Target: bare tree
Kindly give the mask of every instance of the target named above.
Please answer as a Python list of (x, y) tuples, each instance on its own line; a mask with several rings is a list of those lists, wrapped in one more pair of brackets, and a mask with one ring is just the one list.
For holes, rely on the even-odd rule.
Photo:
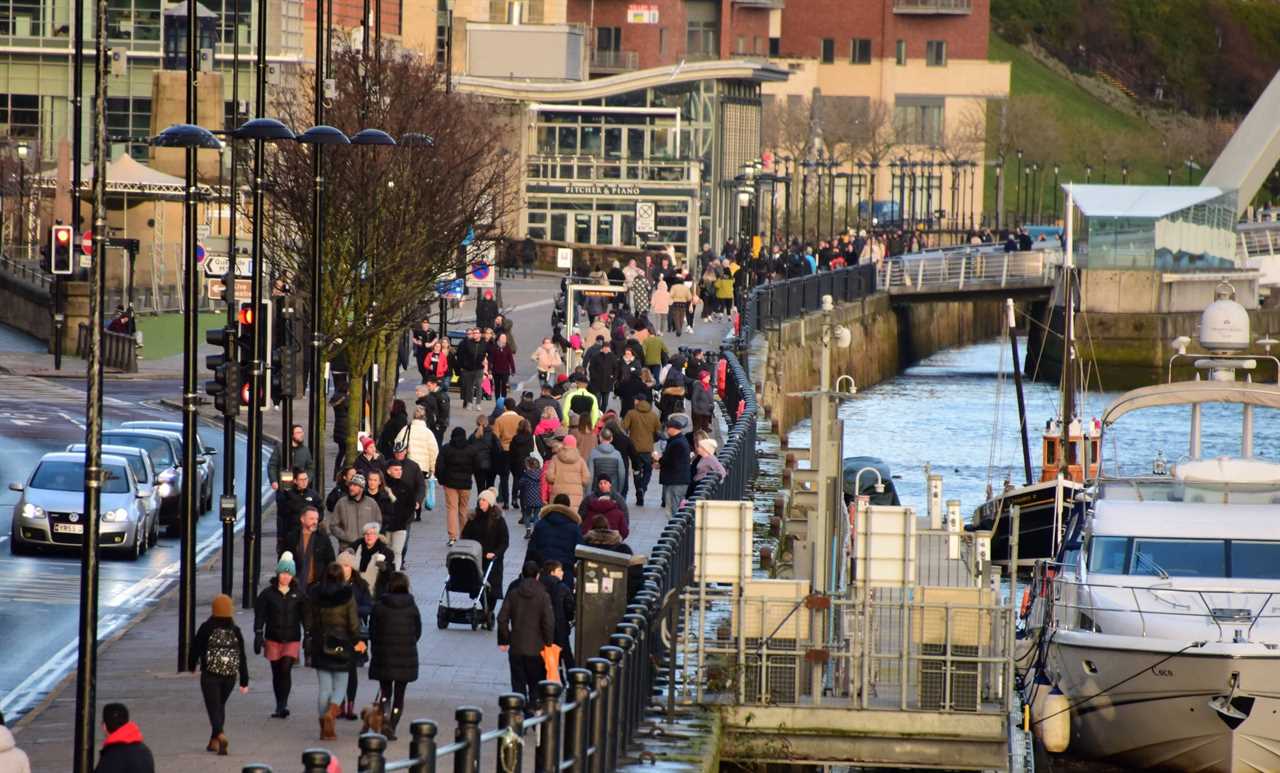
[(1053, 103), (1046, 97), (1039, 95), (1019, 95), (1010, 97), (996, 107), (998, 131), (994, 135), (993, 151), (997, 157), (1011, 158), (1020, 148), (1026, 156), (1040, 161), (1062, 156), (1063, 145), (1055, 116)]
[(813, 103), (807, 96), (795, 99), (773, 97), (764, 110), (762, 118), (762, 129), (764, 146), (779, 155), (800, 159), (808, 155), (814, 139), (813, 112)]

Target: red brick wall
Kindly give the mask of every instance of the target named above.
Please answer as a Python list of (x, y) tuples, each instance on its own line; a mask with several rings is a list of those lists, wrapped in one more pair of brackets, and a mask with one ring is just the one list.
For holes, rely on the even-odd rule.
[[(687, 19), (684, 0), (594, 0), (568, 0), (567, 17), (570, 22), (596, 27), (620, 27), (622, 31), (622, 50), (637, 51), (640, 69), (676, 64), (685, 57), (687, 41)], [(750, 8), (733, 5), (730, 0), (721, 0), (720, 49), (722, 59), (733, 57), (738, 35), (745, 35), (747, 51), (754, 52), (754, 38), (759, 37), (764, 54), (768, 52), (768, 9)], [(628, 24), (626, 20), (628, 6), (634, 4), (657, 5), (659, 10), (659, 24)], [(667, 46), (665, 54), (660, 51), (660, 30), (665, 30)]]
[(948, 59), (986, 59), (990, 21), (988, 0), (973, 0), (973, 11), (967, 15), (914, 15), (893, 13), (893, 0), (873, 2), (842, 0), (787, 0), (782, 16), (781, 56), (789, 58), (820, 58), (822, 38), (835, 38), (835, 61), (849, 61), (851, 40), (855, 38), (872, 38), (872, 58), (890, 58), (894, 56), (896, 40), (906, 40), (908, 58), (914, 60), (924, 59), (927, 40), (947, 40)]
[[(360, 26), (364, 0), (332, 0), (332, 9), (334, 17), (331, 21), (335, 29), (349, 30)], [(381, 0), (381, 21), (383, 34), (397, 36), (401, 34), (401, 18), (402, 0)], [(314, 28), (316, 17), (316, 3), (326, 0), (304, 0), (304, 22)], [(370, 0), (370, 13), (371, 35), (376, 16), (375, 9), (379, 8), (377, 0)], [(324, 9), (328, 10), (327, 1)]]

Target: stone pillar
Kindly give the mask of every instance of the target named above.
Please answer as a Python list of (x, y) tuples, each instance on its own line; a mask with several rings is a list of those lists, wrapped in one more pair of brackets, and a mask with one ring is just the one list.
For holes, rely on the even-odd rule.
[[(63, 332), (63, 354), (70, 356), (75, 354), (79, 325), (89, 323), (89, 300), (90, 284), (86, 281), (62, 281), (63, 301), (63, 310), (66, 317), (66, 322)], [(51, 335), (49, 351), (53, 352), (53, 344)]]
[[(186, 123), (186, 71), (157, 70), (153, 73), (151, 131), (153, 137), (172, 124)], [(222, 74), (215, 72), (200, 72), (197, 87), (197, 114), (199, 126), (215, 131), (222, 129), (224, 120), (223, 87)], [(154, 148), (151, 166), (157, 170), (178, 177), (185, 177), (185, 150), (181, 148)], [(198, 179), (205, 181), (215, 180), (218, 175), (218, 152), (214, 150), (200, 150), (197, 161)]]

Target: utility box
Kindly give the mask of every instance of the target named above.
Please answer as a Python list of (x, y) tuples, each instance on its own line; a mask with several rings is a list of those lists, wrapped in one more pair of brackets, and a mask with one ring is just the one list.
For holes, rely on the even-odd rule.
[(628, 568), (631, 556), (620, 552), (579, 545), (576, 549), (576, 625), (575, 656), (581, 662), (597, 655), (600, 647), (609, 644), (609, 638), (626, 610), (628, 595)]

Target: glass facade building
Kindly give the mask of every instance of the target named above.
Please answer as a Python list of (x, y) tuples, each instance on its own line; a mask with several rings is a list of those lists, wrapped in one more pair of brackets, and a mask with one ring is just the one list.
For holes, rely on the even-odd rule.
[(1132, 186), (1076, 186), (1072, 191), (1083, 217), (1077, 241), (1081, 243), (1079, 263), (1085, 269), (1142, 270), (1169, 273), (1230, 270), (1245, 267), (1237, 265), (1235, 241), (1236, 192), (1207, 187), (1191, 188)]

